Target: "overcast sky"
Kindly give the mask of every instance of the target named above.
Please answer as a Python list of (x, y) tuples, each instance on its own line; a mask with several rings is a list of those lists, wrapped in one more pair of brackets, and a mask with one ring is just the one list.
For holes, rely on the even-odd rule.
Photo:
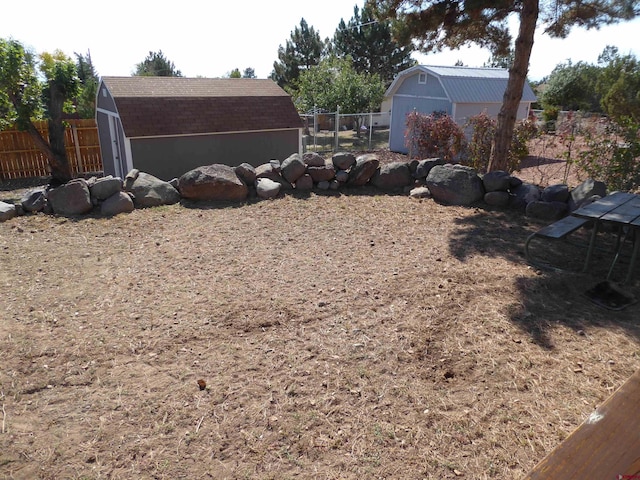
[[(69, 0), (62, 3), (40, 0), (3, 2), (0, 24), (0, 37), (17, 39), (37, 52), (59, 49), (73, 57), (74, 52), (85, 54), (89, 51), (98, 74), (108, 76), (129, 76), (135, 69), (135, 65), (143, 61), (150, 51), (161, 51), (186, 76), (220, 77), (235, 69), (253, 68), (258, 78), (267, 78), (272, 71), (279, 45), (283, 45), (303, 17), (320, 34), (321, 38), (332, 37), (341, 19), (347, 22), (353, 15), (353, 6), (363, 6), (364, 1), (334, 0), (311, 1), (301, 0), (244, 0), (236, 3), (216, 0), (199, 0), (165, 3), (140, 0), (97, 2)], [(632, 54), (640, 58), (640, 44), (637, 40), (640, 29), (640, 19), (592, 31), (577, 29), (566, 40), (551, 40), (543, 36), (536, 37), (529, 72), (530, 80), (538, 80), (550, 73), (557, 64), (568, 60), (594, 63), (606, 45), (617, 46), (622, 54)], [(420, 63), (428, 65), (453, 65), (458, 59), (468, 66), (481, 66), (491, 55), (482, 49), (464, 47), (460, 50), (434, 55), (413, 55)]]

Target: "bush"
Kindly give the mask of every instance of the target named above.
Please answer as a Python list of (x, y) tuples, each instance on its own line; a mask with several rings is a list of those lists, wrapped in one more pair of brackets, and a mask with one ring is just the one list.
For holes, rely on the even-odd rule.
[(471, 137), (467, 145), (466, 159), (465, 163), (479, 171), (486, 171), (490, 161), (497, 124), (496, 121), (484, 112), (480, 114), (470, 117), (465, 127), (472, 129)]
[(576, 164), (591, 177), (604, 182), (610, 190), (631, 190), (640, 187), (640, 125), (628, 117), (617, 121), (605, 120), (604, 128), (601, 133), (597, 128), (584, 131), (586, 143), (586, 149), (578, 154)]
[(461, 127), (448, 115), (444, 113), (434, 113), (427, 115), (414, 111), (407, 115), (407, 128), (405, 132), (405, 144), (409, 150), (409, 158), (421, 158), (438, 157), (447, 162), (453, 162), (462, 149), (464, 135)]

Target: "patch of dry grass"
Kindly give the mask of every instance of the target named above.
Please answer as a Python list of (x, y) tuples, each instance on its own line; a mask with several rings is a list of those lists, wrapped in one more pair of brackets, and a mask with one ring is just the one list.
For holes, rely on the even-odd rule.
[[(367, 188), (341, 195), (292, 196), (240, 205), (200, 204), (139, 210), (110, 219), (88, 218), (73, 220), (41, 215), (15, 218), (0, 225), (1, 286), (0, 309), (0, 403), (3, 407), (4, 433), (0, 434), (0, 476), (10, 478), (392, 478), (521, 478), (639, 367), (638, 304), (616, 313), (597, 308), (582, 295), (596, 277), (537, 271), (526, 264), (521, 250), (526, 236), (539, 226), (516, 213), (439, 205), (431, 200), (416, 201), (403, 196), (381, 195)], [(197, 379), (205, 379), (208, 388), (199, 390)]]

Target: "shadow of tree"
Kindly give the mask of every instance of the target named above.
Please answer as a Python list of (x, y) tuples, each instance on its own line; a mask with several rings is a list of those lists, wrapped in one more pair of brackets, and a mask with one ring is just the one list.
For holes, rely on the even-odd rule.
[[(532, 341), (544, 348), (553, 350), (554, 346), (549, 332), (555, 325), (563, 325), (582, 335), (590, 326), (604, 326), (608, 328), (619, 328), (640, 339), (640, 303), (635, 303), (620, 311), (608, 310), (590, 301), (586, 294), (589, 289), (606, 278), (613, 255), (611, 250), (594, 252), (588, 273), (580, 273), (586, 252), (583, 248), (561, 241), (538, 245), (542, 254), (554, 254), (577, 272), (554, 270), (543, 270), (530, 266), (532, 275), (516, 275), (512, 280), (521, 297), (521, 302), (512, 306), (508, 314), (512, 322), (531, 337)], [(452, 255), (462, 262), (477, 254), (489, 257), (501, 257), (514, 264), (514, 271), (527, 264), (524, 249), (524, 244), (528, 236), (548, 223), (528, 219), (520, 212), (484, 209), (478, 206), (474, 215), (457, 218), (455, 229), (449, 238), (449, 249)], [(617, 281), (624, 279), (627, 266), (623, 261), (613, 271), (612, 280)], [(636, 283), (623, 287), (629, 293), (640, 299), (640, 289)], [(601, 241), (611, 245), (613, 234), (605, 235)], [(640, 276), (636, 268), (636, 278)]]

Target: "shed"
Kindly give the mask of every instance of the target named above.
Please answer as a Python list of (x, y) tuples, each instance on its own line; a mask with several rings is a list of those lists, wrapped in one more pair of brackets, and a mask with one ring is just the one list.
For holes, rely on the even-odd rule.
[(125, 77), (102, 77), (97, 94), (96, 117), (105, 174), (124, 177), (133, 167), (167, 181), (199, 166), (219, 163), (235, 166), (245, 162), (256, 166), (272, 159), (284, 159), (293, 153), (301, 152), (302, 122), (289, 95), (270, 79), (221, 79), (141, 76)]
[[(509, 74), (507, 69), (489, 68), (451, 67), (416, 65), (398, 74), (386, 92), (385, 98), (391, 98), (390, 151), (408, 153), (404, 137), (406, 126), (406, 115), (415, 110), (425, 114), (444, 112), (449, 115), (460, 125), (464, 125), (470, 117), (485, 112), (496, 119), (501, 108)], [(537, 98), (529, 85), (526, 81), (517, 115), (518, 120), (528, 118), (530, 107)]]

